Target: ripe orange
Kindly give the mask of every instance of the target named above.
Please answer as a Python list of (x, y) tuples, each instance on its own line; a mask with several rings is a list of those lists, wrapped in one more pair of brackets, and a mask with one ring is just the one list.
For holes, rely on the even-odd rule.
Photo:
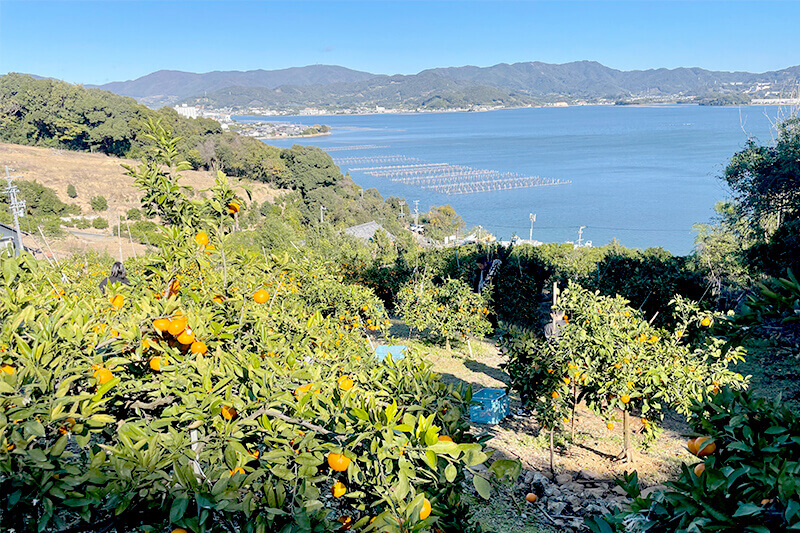
[(169, 326), (167, 330), (171, 335), (177, 336), (181, 334), (185, 330), (186, 326), (186, 321), (184, 317), (177, 317), (170, 320)]
[(160, 318), (153, 321), (153, 327), (157, 330), (161, 332), (167, 331), (171, 323), (169, 319), (164, 318)]
[(701, 321), (701, 325), (702, 327), (706, 327), (710, 326), (712, 322), (710, 318), (708, 317), (704, 317)]
[(699, 477), (703, 473), (705, 469), (705, 464), (703, 463), (699, 463), (701, 464), (696, 465), (694, 469), (694, 471), (695, 475)]
[(223, 304), (224, 299), (223, 298), (221, 295), (217, 295), (213, 297), (213, 301), (219, 304)]
[(342, 454), (338, 454), (333, 452), (329, 452), (327, 459), (328, 463), (331, 469), (335, 471), (346, 471), (351, 461), (349, 458)]
[(628, 404), (630, 401), (630, 397), (627, 395), (622, 395), (620, 398), (621, 402), (624, 404)]
[(254, 293), (253, 298), (256, 303), (258, 303), (262, 304), (268, 301), (269, 297), (269, 293), (265, 290), (263, 289), (259, 289)]
[(703, 444), (707, 441), (712, 439), (709, 437), (700, 437), (696, 440), (697, 444), (698, 451), (696, 455), (699, 457), (706, 457), (714, 453), (716, 449), (716, 445), (713, 441), (707, 444)]
[(612, 422), (608, 422), (606, 425), (606, 426), (609, 430), (613, 430), (614, 428), (614, 423)]
[(432, 510), (430, 501), (426, 498), (423, 501), (422, 511), (421, 509), (420, 514), (420, 519), (424, 520), (425, 519), (429, 516), (430, 516)]
[(210, 244), (205, 247), (205, 253), (209, 255), (213, 253), (216, 249), (214, 245)]
[(149, 360), (149, 364), (150, 368), (154, 371), (159, 372), (161, 369), (162, 358), (159, 356), (155, 356), (157, 357), (154, 357)]
[(209, 239), (208, 235), (204, 232), (201, 231), (196, 234), (194, 238), (195, 242), (200, 246), (205, 246), (209, 244)]
[(182, 528), (176, 528), (171, 531), (171, 533), (188, 533), (186, 529)]
[(235, 408), (231, 406), (223, 406), (221, 412), (222, 417), (227, 420), (232, 420), (237, 417), (237, 412)]
[(557, 399), (559, 396), (558, 392), (557, 391), (553, 391), (551, 394), (551, 396), (553, 399)]
[(230, 475), (232, 476), (236, 474), (245, 474), (245, 470), (241, 467), (237, 467), (230, 471)]
[(240, 207), (238, 203), (236, 202), (232, 202), (228, 204), (228, 209), (231, 214), (237, 213), (240, 211)]
[(531, 503), (535, 503), (538, 499), (537, 495), (533, 493), (528, 493), (526, 496), (526, 500)]
[(440, 435), (438, 438), (439, 441), (450, 442), (454, 442), (452, 438), (450, 436), (446, 435)]
[(343, 374), (337, 381), (338, 386), (343, 390), (348, 391), (354, 387), (354, 381), (348, 376)]
[(97, 381), (100, 386), (112, 380), (114, 376), (112, 372), (108, 369), (103, 367), (99, 367), (101, 368), (96, 369), (93, 376)]
[(3, 364), (5, 365), (0, 366), (0, 372), (5, 373), (9, 375), (13, 375), (15, 372), (15, 368), (12, 366), (7, 364)]
[(180, 333), (177, 337), (178, 342), (184, 345), (190, 345), (194, 343), (196, 339), (192, 332), (187, 328)]
[(336, 498), (343, 496), (347, 492), (346, 487), (342, 482), (338, 481), (332, 485), (331, 491), (332, 495)]
[(563, 382), (567, 385), (571, 384), (570, 383), (570, 378), (566, 377), (562, 378)]
[(204, 343), (200, 341), (196, 341), (191, 344), (191, 348), (190, 349), (192, 353), (200, 354), (204, 354), (207, 353), (207, 345)]
[(122, 294), (118, 294), (114, 296), (113, 296), (110, 301), (112, 306), (117, 309), (119, 309), (123, 307), (124, 303), (124, 296)]

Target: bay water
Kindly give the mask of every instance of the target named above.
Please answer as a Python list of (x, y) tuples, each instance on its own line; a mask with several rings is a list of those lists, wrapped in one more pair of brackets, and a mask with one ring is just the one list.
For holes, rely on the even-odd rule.
[[(679, 256), (692, 252), (696, 235), (691, 226), (711, 220), (715, 203), (731, 196), (720, 176), (732, 155), (743, 148), (749, 136), (767, 144), (775, 137), (774, 122), (788, 111), (775, 106), (709, 107), (690, 105), (656, 106), (582, 106), (562, 108), (527, 108), (474, 113), (436, 113), (273, 117), (259, 120), (310, 125), (327, 124), (333, 128), (328, 136), (264, 141), (275, 146), (314, 145), (330, 151), (334, 159), (359, 158), (368, 162), (340, 164), (343, 172), (351, 168), (405, 164), (395, 156), (411, 157), (421, 163), (444, 163), (566, 181), (570, 184), (456, 195), (448, 195), (351, 170), (352, 179), (364, 188), (375, 188), (384, 196), (403, 196), (413, 211), (414, 200), (418, 200), (420, 213), (435, 205), (451, 204), (469, 227), (478, 226), (504, 240), (516, 235), (528, 239), (531, 225), (530, 214), (536, 214), (532, 238), (545, 242), (577, 241), (579, 228), (583, 226), (582, 239), (598, 247), (616, 238), (625, 246), (635, 248), (661, 247)], [(382, 156), (391, 162), (371, 162)], [(255, 117), (235, 117), (242, 122)]]

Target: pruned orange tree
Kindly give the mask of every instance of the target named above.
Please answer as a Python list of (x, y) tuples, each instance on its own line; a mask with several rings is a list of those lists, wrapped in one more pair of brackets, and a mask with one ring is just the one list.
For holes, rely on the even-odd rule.
[(512, 379), (512, 385), (535, 410), (534, 415), (541, 424), (548, 426), (571, 424), (574, 432), (575, 406), (581, 400), (606, 421), (608, 429), (614, 429), (614, 424), (622, 414), (624, 444), (621, 456), (630, 461), (631, 414), (640, 415), (643, 432), (650, 439), (654, 438), (664, 407), (670, 407), (688, 415), (691, 402), (726, 385), (741, 387), (745, 385), (745, 378), (729, 369), (730, 365), (743, 360), (744, 349), (726, 347), (726, 340), (713, 334), (712, 325), (725, 315), (701, 311), (695, 303), (678, 296), (674, 300), (676, 324), (672, 329), (655, 328), (623, 298), (604, 296), (573, 283), (559, 295), (557, 306), (567, 314), (569, 323), (561, 329), (561, 337), (548, 343), (531, 331), (513, 330), (507, 344), (509, 359), (505, 366)]
[[(234, 199), (221, 176), (210, 199), (187, 201), (164, 162), (141, 171), (157, 178), (147, 184), (145, 198), (159, 205), (168, 219), (160, 252), (128, 263), (134, 286), (111, 286), (101, 295), (97, 284), (106, 274), (94, 259), (74, 258), (63, 266), (75, 283), (63, 286), (57, 273), (26, 255), (2, 259), (0, 290), (0, 523), (19, 531), (116, 530), (167, 530), (248, 532), (293, 531), (480, 531), (460, 502), (465, 471), (488, 460), (482, 442), (470, 435), (464, 418), (472, 393), (443, 383), (418, 354), (380, 363), (373, 358), (367, 334), (384, 330), (387, 316), (379, 299), (367, 288), (344, 284), (335, 268), (309, 257), (266, 256), (260, 251), (234, 249), (229, 239)], [(474, 472), (473, 485), (487, 498), (492, 471), (499, 476), (519, 466), (498, 460), (488, 472)], [(174, 213), (159, 201), (174, 193), (171, 205), (184, 205)]]
[(490, 332), (492, 328), (486, 317), (489, 313), (487, 300), (482, 294), (474, 293), (467, 284), (457, 279), (447, 278), (436, 284), (431, 275), (425, 272), (401, 286), (396, 298), (396, 307), (401, 317), (408, 325), (421, 331), (428, 329), (434, 334), (444, 339), (447, 349), (451, 350), (451, 341), (461, 338), (467, 340), (470, 335), (482, 336)]

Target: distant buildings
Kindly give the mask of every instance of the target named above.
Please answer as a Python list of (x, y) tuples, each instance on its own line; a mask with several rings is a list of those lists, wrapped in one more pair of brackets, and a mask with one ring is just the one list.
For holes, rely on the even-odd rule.
[(195, 119), (199, 117), (200, 113), (198, 108), (193, 106), (189, 106), (185, 104), (183, 104), (180, 106), (173, 107), (179, 115), (189, 118)]

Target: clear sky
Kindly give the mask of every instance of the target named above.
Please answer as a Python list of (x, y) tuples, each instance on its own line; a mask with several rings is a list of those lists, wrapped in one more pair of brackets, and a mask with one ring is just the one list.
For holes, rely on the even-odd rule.
[(192, 71), (275, 69), (314, 64), (333, 64), (374, 73), (411, 74), (427, 68), (536, 61), (559, 63), (588, 59), (622, 70), (691, 66), (715, 70), (742, 70), (762, 72), (800, 64), (800, 40), (797, 36), (800, 1), (730, 1), (658, 2), (568, 1), (379, 1), (355, 2), (329, 1), (134, 1), (116, 0), (77, 2), (72, 1), (0, 0), (0, 73), (23, 72), (59, 78), (74, 83), (96, 84), (133, 79), (161, 69)]

